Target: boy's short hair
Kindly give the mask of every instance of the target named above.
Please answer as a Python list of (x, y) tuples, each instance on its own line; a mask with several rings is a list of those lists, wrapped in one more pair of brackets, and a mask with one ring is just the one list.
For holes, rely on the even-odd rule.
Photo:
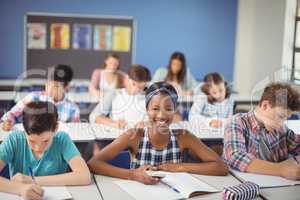
[(53, 103), (49, 102), (43, 102), (39, 101), (37, 102), (32, 102), (28, 103), (23, 111), (23, 125), (25, 130), (28, 135), (33, 134), (39, 135), (44, 132), (47, 131), (55, 131), (56, 128), (58, 123), (58, 115), (56, 106)]
[(140, 82), (147, 82), (151, 81), (151, 74), (148, 68), (142, 65), (135, 64), (137, 65), (132, 65), (129, 69), (128, 74), (129, 78), (135, 81)]
[(67, 65), (59, 64), (50, 68), (48, 76), (48, 79), (54, 81), (63, 82), (64, 86), (66, 86), (72, 81), (73, 75), (73, 71), (71, 67)]
[(264, 90), (261, 98), (259, 102), (259, 105), (261, 105), (262, 101), (269, 101), (272, 107), (282, 107), (286, 109), (288, 109), (292, 111), (299, 111), (300, 109), (300, 96), (299, 92), (290, 85), (291, 84), (279, 82), (275, 82), (266, 86)]

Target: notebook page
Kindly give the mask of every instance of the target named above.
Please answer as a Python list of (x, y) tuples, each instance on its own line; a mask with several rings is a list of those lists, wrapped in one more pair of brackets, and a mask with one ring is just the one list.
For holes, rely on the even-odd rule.
[(190, 197), (190, 195), (194, 192), (206, 192), (210, 193), (215, 192), (220, 192), (217, 189), (198, 179), (187, 173), (167, 173), (166, 177), (161, 180), (176, 189), (186, 198)]
[(18, 200), (21, 198), (19, 196), (12, 194), (11, 194), (0, 192), (0, 199), (3, 200), (1, 199), (6, 200)]
[(116, 184), (134, 198), (136, 199), (151, 200), (155, 199), (156, 200), (164, 200), (166, 199), (171, 200), (182, 199), (183, 197), (181, 194), (177, 193), (169, 188), (168, 186), (164, 185), (161, 183), (159, 183), (155, 185), (147, 185), (134, 181), (123, 180), (114, 181), (115, 185)]
[(72, 197), (71, 195), (65, 186), (54, 187), (46, 186), (48, 187), (43, 187), (44, 191), (44, 195), (43, 200), (61, 200), (72, 199)]
[[(62, 186), (63, 187), (59, 186), (61, 187), (43, 187), (44, 191), (44, 193), (43, 200), (65, 200), (72, 199), (72, 197), (70, 193), (69, 192), (66, 187)], [(0, 192), (0, 199), (7, 200), (22, 200), (23, 198), (17, 195)]]
[(300, 184), (300, 181), (294, 181), (283, 178), (278, 176), (274, 176), (257, 174), (241, 172), (235, 170), (231, 170), (232, 173), (240, 179), (244, 181), (249, 181), (257, 184), (261, 187), (263, 188), (270, 187), (274, 187), (289, 186), (293, 185)]

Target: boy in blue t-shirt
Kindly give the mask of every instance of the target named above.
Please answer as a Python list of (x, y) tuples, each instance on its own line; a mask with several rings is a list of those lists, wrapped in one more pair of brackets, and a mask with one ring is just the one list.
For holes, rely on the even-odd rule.
[[(0, 146), (0, 172), (7, 163), (9, 167), (11, 180), (0, 177), (0, 191), (4, 192), (17, 194), (21, 196), (25, 199), (42, 199), (43, 191), (40, 185), (85, 185), (90, 184), (91, 180), (90, 173), (85, 161), (81, 157), (79, 152), (67, 133), (63, 132), (56, 132), (58, 127), (58, 115), (56, 106), (50, 102), (32, 102), (27, 104), (23, 112), (23, 124), (25, 131), (16, 131), (10, 134), (6, 140)], [(31, 169), (35, 178), (31, 177)], [(71, 169), (69, 173), (69, 168)]]

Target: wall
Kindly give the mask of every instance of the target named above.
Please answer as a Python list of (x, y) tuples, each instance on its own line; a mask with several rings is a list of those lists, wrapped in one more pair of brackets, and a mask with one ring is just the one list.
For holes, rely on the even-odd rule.
[(0, 31), (0, 77), (5, 78), (11, 78), (16, 77), (23, 72), (23, 52), (24, 16), (26, 12), (43, 12), (66, 13), (85, 14), (106, 15), (133, 16), (137, 21), (136, 58), (134, 62), (144, 64), (150, 68), (153, 73), (158, 66), (164, 66), (167, 64), (170, 54), (175, 50), (183, 51), (187, 57), (188, 65), (191, 69), (193, 74), (199, 79), (206, 73), (212, 71), (218, 71), (224, 74), (226, 79), (232, 80), (233, 74), (234, 53), (236, 24), (237, 0), (190, 0), (186, 1), (178, 0), (156, 0), (148, 1), (132, 0), (128, 1), (118, 0), (30, 0), (23, 1), (11, 0), (2, 0), (0, 8), (0, 22), (1, 26)]
[(238, 13), (237, 32), (235, 58), (234, 83), (235, 88), (240, 94), (247, 95), (255, 93), (262, 88), (271, 80), (278, 80), (282, 78), (281, 75), (282, 65), (285, 23), (286, 0), (239, 0)]

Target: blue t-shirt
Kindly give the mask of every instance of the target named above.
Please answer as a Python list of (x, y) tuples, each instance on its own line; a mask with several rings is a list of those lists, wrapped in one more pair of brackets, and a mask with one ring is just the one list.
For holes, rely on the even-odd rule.
[(1, 160), (9, 165), (10, 175), (12, 177), (18, 172), (29, 176), (29, 167), (31, 167), (35, 176), (43, 176), (59, 174), (66, 173), (69, 169), (69, 161), (74, 157), (80, 155), (78, 150), (73, 142), (67, 133), (63, 132), (58, 132), (54, 135), (52, 143), (47, 149), (39, 160), (35, 158), (31, 148), (26, 139), (26, 133), (23, 131), (16, 131), (11, 133), (4, 142), (0, 144), (0, 160)]

